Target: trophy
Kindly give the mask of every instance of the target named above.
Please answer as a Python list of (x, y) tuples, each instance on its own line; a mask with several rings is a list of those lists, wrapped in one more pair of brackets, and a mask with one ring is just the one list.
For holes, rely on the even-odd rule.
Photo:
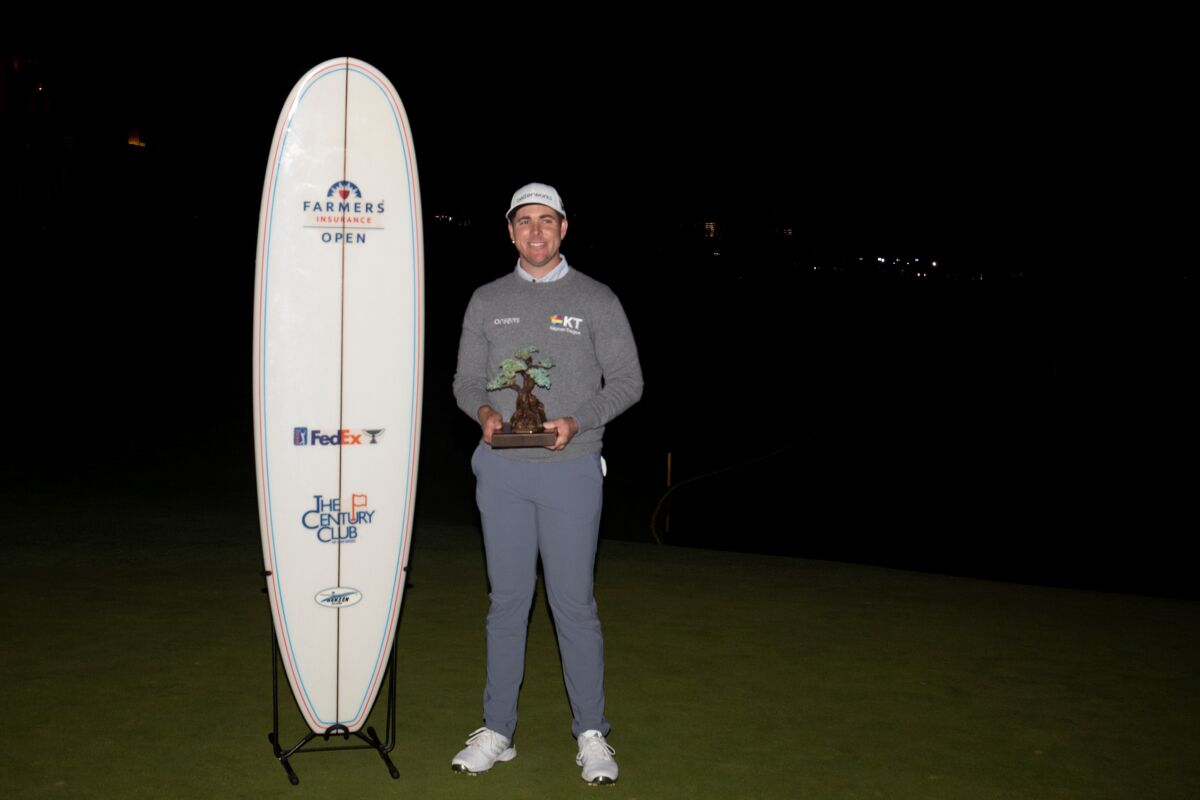
[(513, 358), (506, 358), (501, 361), (499, 371), (486, 385), (488, 392), (509, 388), (517, 392), (516, 408), (509, 422), (505, 423), (501, 431), (493, 434), (491, 446), (495, 448), (548, 446), (554, 444), (558, 434), (553, 430), (545, 430), (543, 424), (546, 420), (543, 403), (532, 393), (534, 388), (550, 389), (551, 383), (547, 370), (554, 366), (551, 360), (544, 357), (534, 364), (535, 346), (530, 345), (518, 351)]

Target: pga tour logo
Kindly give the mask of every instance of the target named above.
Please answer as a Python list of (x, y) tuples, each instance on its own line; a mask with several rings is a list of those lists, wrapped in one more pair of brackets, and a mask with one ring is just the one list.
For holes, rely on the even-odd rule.
[(322, 607), (335, 608), (342, 608), (356, 605), (362, 598), (361, 591), (348, 587), (332, 587), (319, 591), (314, 597), (315, 602)]

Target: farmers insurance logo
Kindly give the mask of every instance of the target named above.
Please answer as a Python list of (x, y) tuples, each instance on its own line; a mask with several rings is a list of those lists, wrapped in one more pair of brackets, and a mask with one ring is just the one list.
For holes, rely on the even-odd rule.
[(363, 429), (359, 430), (343, 429), (330, 432), (323, 432), (319, 429), (309, 429), (305, 427), (298, 426), (293, 428), (293, 445), (298, 446), (350, 446), (366, 444), (375, 445), (386, 429)]
[(368, 508), (368, 496), (364, 494), (351, 494), (351, 509), (342, 510), (340, 498), (334, 497), (328, 499), (321, 495), (313, 495), (313, 505), (302, 513), (301, 522), (304, 528), (314, 532), (318, 541), (324, 543), (350, 544), (357, 540), (361, 526), (371, 524), (375, 511)]
[(581, 326), (584, 320), (578, 317), (555, 314), (550, 317), (550, 330), (566, 332), (575, 335), (581, 335)]
[(342, 180), (331, 185), (323, 198), (303, 200), (303, 211), (305, 215), (305, 227), (323, 229), (320, 234), (321, 241), (328, 244), (366, 244), (368, 230), (380, 230), (384, 228), (385, 201), (381, 199), (365, 199), (362, 190), (353, 182)]

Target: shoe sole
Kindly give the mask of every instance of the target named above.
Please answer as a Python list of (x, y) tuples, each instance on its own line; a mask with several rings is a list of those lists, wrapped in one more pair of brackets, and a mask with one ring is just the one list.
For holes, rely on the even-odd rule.
[[(457, 763), (452, 763), (451, 767), (452, 771), (463, 774), (474, 776), (481, 775), (489, 771), (491, 767), (485, 770), (474, 771), (469, 769), (466, 765)], [(507, 762), (513, 760), (517, 754), (514, 748), (510, 748), (498, 756), (492, 766), (496, 763), (503, 762)]]

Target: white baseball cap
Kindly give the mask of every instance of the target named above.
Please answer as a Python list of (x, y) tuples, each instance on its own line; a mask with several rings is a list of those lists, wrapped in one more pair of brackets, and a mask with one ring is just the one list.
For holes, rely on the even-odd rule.
[(514, 210), (523, 205), (532, 204), (540, 204), (550, 207), (565, 217), (565, 211), (560, 196), (554, 187), (541, 183), (529, 183), (516, 191), (513, 195), (510, 208), (506, 214), (506, 218), (510, 217)]

